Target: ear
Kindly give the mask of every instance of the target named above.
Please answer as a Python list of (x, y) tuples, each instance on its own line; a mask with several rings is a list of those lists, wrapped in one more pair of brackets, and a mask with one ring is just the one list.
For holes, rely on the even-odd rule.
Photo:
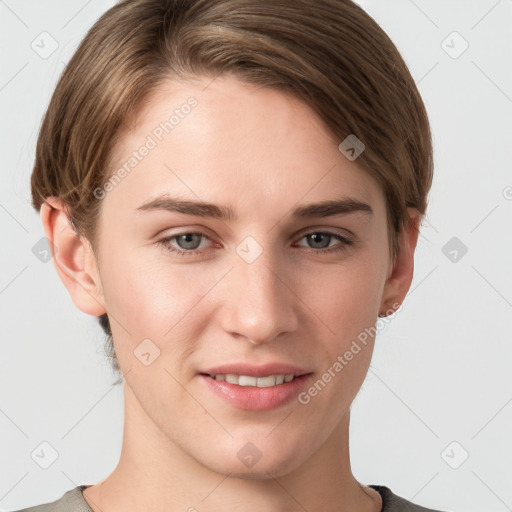
[(48, 197), (41, 207), (40, 215), (44, 230), (49, 242), (54, 264), (58, 274), (68, 291), (75, 305), (83, 312), (90, 315), (99, 316), (106, 312), (102, 287), (95, 256), (87, 239), (81, 237), (75, 232), (63, 203), (54, 197)]
[(379, 316), (388, 316), (394, 312), (403, 302), (412, 282), (414, 270), (414, 254), (417, 242), (421, 217), (420, 212), (414, 208), (408, 208), (409, 221), (402, 231), (399, 236), (399, 250), (394, 260), (390, 265), (390, 270), (386, 281), (384, 287)]

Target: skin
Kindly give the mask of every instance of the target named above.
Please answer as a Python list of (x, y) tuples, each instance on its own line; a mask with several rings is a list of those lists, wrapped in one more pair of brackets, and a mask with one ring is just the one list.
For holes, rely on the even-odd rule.
[[(393, 262), (389, 257), (385, 197), (376, 182), (353, 161), (349, 161), (337, 148), (339, 142), (310, 108), (284, 92), (242, 84), (231, 76), (213, 80), (165, 84), (146, 101), (134, 127), (125, 129), (115, 149), (116, 164), (122, 165), (160, 122), (193, 95), (199, 103), (102, 201), (97, 252), (73, 232), (61, 202), (52, 197), (42, 206), (41, 217), (47, 237), (59, 250), (54, 255), (55, 267), (78, 309), (90, 315), (109, 314), (117, 354), (124, 376), (125, 420), (121, 459), (109, 478), (84, 490), (84, 497), (94, 511), (148, 510), (251, 511), (380, 511), (383, 504), (377, 492), (358, 482), (352, 474), (349, 453), (349, 409), (365, 378), (373, 352), (374, 338), (306, 405), (293, 401), (269, 411), (246, 411), (228, 404), (205, 387), (197, 372), (225, 362), (245, 362), (258, 365), (276, 361), (289, 363), (308, 369), (316, 380), (345, 352), (364, 329), (374, 326), (379, 313), (401, 304), (411, 284), (420, 215), (410, 208), (411, 226), (400, 234), (401, 251)], [(163, 211), (139, 211), (137, 207), (163, 193), (232, 207), (238, 216), (236, 222)], [(299, 205), (350, 196), (370, 204), (374, 214), (358, 213), (293, 221), (289, 212)], [(195, 255), (177, 256), (158, 243), (163, 237), (199, 230), (207, 237), (193, 237)], [(262, 254), (250, 264), (235, 251), (247, 235), (253, 237), (262, 247)], [(161, 354), (147, 367), (133, 354), (142, 340), (150, 338)], [(316, 240), (304, 235), (325, 231), (351, 238), (356, 243), (340, 253), (321, 253), (341, 242), (334, 237)], [(236, 453), (249, 441), (262, 453), (261, 459), (250, 468), (241, 463)], [(175, 238), (169, 245), (182, 250), (192, 247)]]

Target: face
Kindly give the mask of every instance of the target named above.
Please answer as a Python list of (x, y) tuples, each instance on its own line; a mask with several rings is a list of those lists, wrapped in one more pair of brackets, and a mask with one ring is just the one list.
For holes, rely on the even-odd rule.
[[(177, 446), (202, 465), (220, 473), (257, 478), (269, 472), (277, 476), (297, 468), (334, 435), (365, 378), (374, 346), (371, 335), (362, 343), (360, 334), (375, 325), (391, 267), (384, 195), (374, 180), (338, 150), (338, 143), (314, 112), (301, 102), (274, 90), (246, 85), (227, 77), (201, 83), (168, 83), (151, 96), (132, 129), (125, 129), (115, 150), (115, 171), (137, 153), (117, 182), (111, 181), (102, 200), (97, 257), (102, 299), (110, 319), (118, 359), (131, 395), (166, 444)], [(270, 375), (295, 375), (293, 381), (262, 387), (275, 382)], [(328, 201), (332, 209), (307, 207)], [(221, 381), (207, 375), (237, 375)], [(192, 207), (192, 202), (208, 203), (216, 207)], [(249, 458), (262, 456), (252, 467)]]

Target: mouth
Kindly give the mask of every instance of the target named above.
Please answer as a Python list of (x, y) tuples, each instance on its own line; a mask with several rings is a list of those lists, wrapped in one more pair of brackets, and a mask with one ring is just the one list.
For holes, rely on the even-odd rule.
[(250, 411), (267, 411), (279, 408), (292, 403), (309, 383), (313, 376), (312, 372), (303, 373), (299, 371), (295, 373), (266, 373), (261, 369), (250, 373), (258, 373), (258, 375), (249, 375), (242, 373), (222, 373), (217, 371), (209, 373), (199, 373), (198, 376), (204, 385), (206, 391), (214, 400), (218, 400), (235, 408)]

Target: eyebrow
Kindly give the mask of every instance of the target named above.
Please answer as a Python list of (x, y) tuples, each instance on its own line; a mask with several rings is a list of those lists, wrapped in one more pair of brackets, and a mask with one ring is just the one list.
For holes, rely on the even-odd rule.
[[(144, 211), (151, 211), (160, 210), (180, 213), (194, 216), (207, 217), (228, 221), (233, 221), (237, 220), (237, 216), (232, 208), (228, 207), (200, 201), (184, 200), (167, 196), (160, 196), (138, 207), (137, 210)], [(316, 203), (300, 206), (292, 211), (292, 218), (297, 219), (301, 219), (319, 217), (326, 217), (361, 212), (372, 215), (373, 211), (370, 205), (358, 199), (349, 197), (347, 197), (337, 200), (328, 200)]]

